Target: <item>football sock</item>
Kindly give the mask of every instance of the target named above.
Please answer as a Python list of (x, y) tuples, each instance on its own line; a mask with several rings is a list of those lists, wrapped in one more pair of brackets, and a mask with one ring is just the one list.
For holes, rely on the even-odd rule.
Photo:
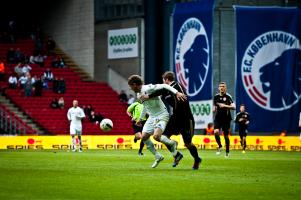
[(169, 145), (165, 145), (170, 152), (172, 151), (170, 146)]
[(146, 144), (146, 145), (149, 151), (154, 155), (155, 155), (157, 154), (157, 150), (156, 150), (152, 141), (148, 138), (148, 139), (143, 142)]
[[(171, 140), (164, 135), (161, 135), (160, 141), (167, 146), (171, 146), (170, 147), (174, 144), (174, 141)], [(171, 151), (171, 152), (174, 157), (177, 153), (177, 150), (175, 149), (171, 149), (171, 148), (169, 149), (174, 151)]]
[(82, 141), (81, 136), (78, 136), (78, 140), (80, 148), (82, 148)]
[(244, 150), (246, 149), (246, 144), (247, 146), (246, 142), (246, 138), (244, 141), (243, 151)]
[(222, 147), (219, 134), (217, 134), (219, 133), (215, 134), (215, 138), (217, 143), (220, 149)]
[(72, 136), (72, 145), (73, 149), (76, 149), (76, 141), (74, 136)]
[(142, 152), (144, 146), (144, 142), (141, 140), (140, 144), (139, 153), (143, 153)]
[(189, 145), (188, 149), (190, 153), (194, 159), (195, 161), (199, 159), (199, 157), (197, 149), (195, 145), (194, 144), (190, 144), (192, 145)]
[(226, 153), (229, 153), (230, 147), (230, 142), (229, 138), (228, 133), (227, 134), (225, 130), (224, 135), (224, 136), (226, 147)]
[(243, 137), (241, 135), (240, 138), (240, 143), (243, 148), (244, 142)]

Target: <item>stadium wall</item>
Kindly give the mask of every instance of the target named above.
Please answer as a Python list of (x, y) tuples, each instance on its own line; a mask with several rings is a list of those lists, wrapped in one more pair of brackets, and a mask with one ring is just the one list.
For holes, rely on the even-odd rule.
[[(19, 150), (19, 149), (40, 150), (44, 149), (57, 150), (70, 150), (71, 146), (70, 143), (71, 141), (70, 136), (2, 136), (0, 139), (0, 149)], [(296, 136), (280, 137), (282, 136), (247, 136), (247, 150), (252, 150), (260, 151), (264, 150), (271, 151), (301, 151), (301, 138)], [(86, 135), (82, 137), (83, 149), (139, 149), (140, 142), (136, 143), (133, 142), (133, 136), (116, 135), (112, 136), (94, 136)], [(204, 136), (196, 135), (193, 139), (193, 143), (196, 145), (198, 149), (217, 149), (217, 145), (214, 136)], [(238, 136), (230, 136), (230, 148), (234, 150), (241, 150), (240, 140)], [(178, 149), (184, 149), (184, 143), (181, 136), (172, 136), (173, 139), (178, 141)], [(157, 148), (161, 149), (165, 149), (165, 146), (153, 140), (153, 141)]]
[[(144, 67), (144, 56), (143, 49), (142, 45), (144, 40), (144, 20), (141, 18), (133, 18), (135, 19), (130, 19), (110, 21), (95, 24), (95, 80), (108, 82), (110, 86), (118, 92), (121, 90), (125, 90), (128, 94), (130, 93), (129, 88), (127, 84), (127, 79), (130, 75), (135, 74), (141, 74)], [(133, 28), (138, 27), (138, 57), (113, 59), (108, 59), (108, 31), (111, 30), (121, 29), (128, 28)]]
[(84, 1), (78, 0), (67, 0), (61, 1), (56, 0), (52, 1), (46, 1), (47, 8), (41, 17), (42, 25), (43, 30), (54, 38), (59, 47), (64, 51), (82, 68), (92, 77), (94, 77), (94, 0), (88, 0)]

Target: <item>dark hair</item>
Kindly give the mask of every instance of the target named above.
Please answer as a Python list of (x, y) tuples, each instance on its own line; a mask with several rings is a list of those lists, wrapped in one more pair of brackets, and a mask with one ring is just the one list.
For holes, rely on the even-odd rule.
[(142, 78), (138, 75), (131, 75), (128, 79), (128, 85), (134, 85), (132, 84), (141, 85), (143, 84)]
[(165, 81), (166, 79), (170, 81), (174, 81), (175, 79), (175, 77), (174, 72), (170, 71), (166, 71), (162, 76), (162, 77)]

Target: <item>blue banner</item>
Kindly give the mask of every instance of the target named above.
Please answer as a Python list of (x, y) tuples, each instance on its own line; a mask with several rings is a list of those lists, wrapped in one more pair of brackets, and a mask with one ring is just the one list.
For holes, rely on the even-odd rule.
[(285, 130), (289, 132), (298, 132), (298, 126), (299, 116), (301, 109), (301, 48), (300, 44), (301, 34), (301, 10), (296, 8), (260, 7), (245, 7), (235, 6), (236, 24), (236, 73), (236, 101), (238, 110), (240, 104), (245, 104), (248, 112), (251, 114), (251, 121), (249, 127), (249, 131), (254, 132), (279, 132)]
[(176, 5), (173, 17), (173, 33), (174, 55), (174, 67), (178, 80), (186, 89), (190, 100), (207, 100), (212, 99), (212, 37), (213, 11), (214, 1), (204, 0), (202, 1), (176, 4)]
[(202, 0), (202, 1), (186, 3), (177, 3), (175, 9), (173, 16), (173, 39), (174, 61), (174, 69), (178, 81), (186, 90), (189, 100), (196, 124), (195, 128), (197, 129), (206, 128), (208, 123), (212, 121), (212, 75), (212, 37), (213, 15), (214, 0)]

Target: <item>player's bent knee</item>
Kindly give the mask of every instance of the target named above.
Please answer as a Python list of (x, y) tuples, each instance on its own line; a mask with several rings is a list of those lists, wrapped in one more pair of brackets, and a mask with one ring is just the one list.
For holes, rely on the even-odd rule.
[(155, 140), (160, 142), (160, 135), (153, 135), (153, 137)]
[(142, 133), (141, 138), (144, 142), (146, 140), (149, 139), (150, 135), (146, 133)]
[(191, 143), (185, 143), (185, 147), (190, 148), (193, 146), (195, 146)]
[(135, 134), (136, 139), (142, 139), (142, 134), (139, 132)]

